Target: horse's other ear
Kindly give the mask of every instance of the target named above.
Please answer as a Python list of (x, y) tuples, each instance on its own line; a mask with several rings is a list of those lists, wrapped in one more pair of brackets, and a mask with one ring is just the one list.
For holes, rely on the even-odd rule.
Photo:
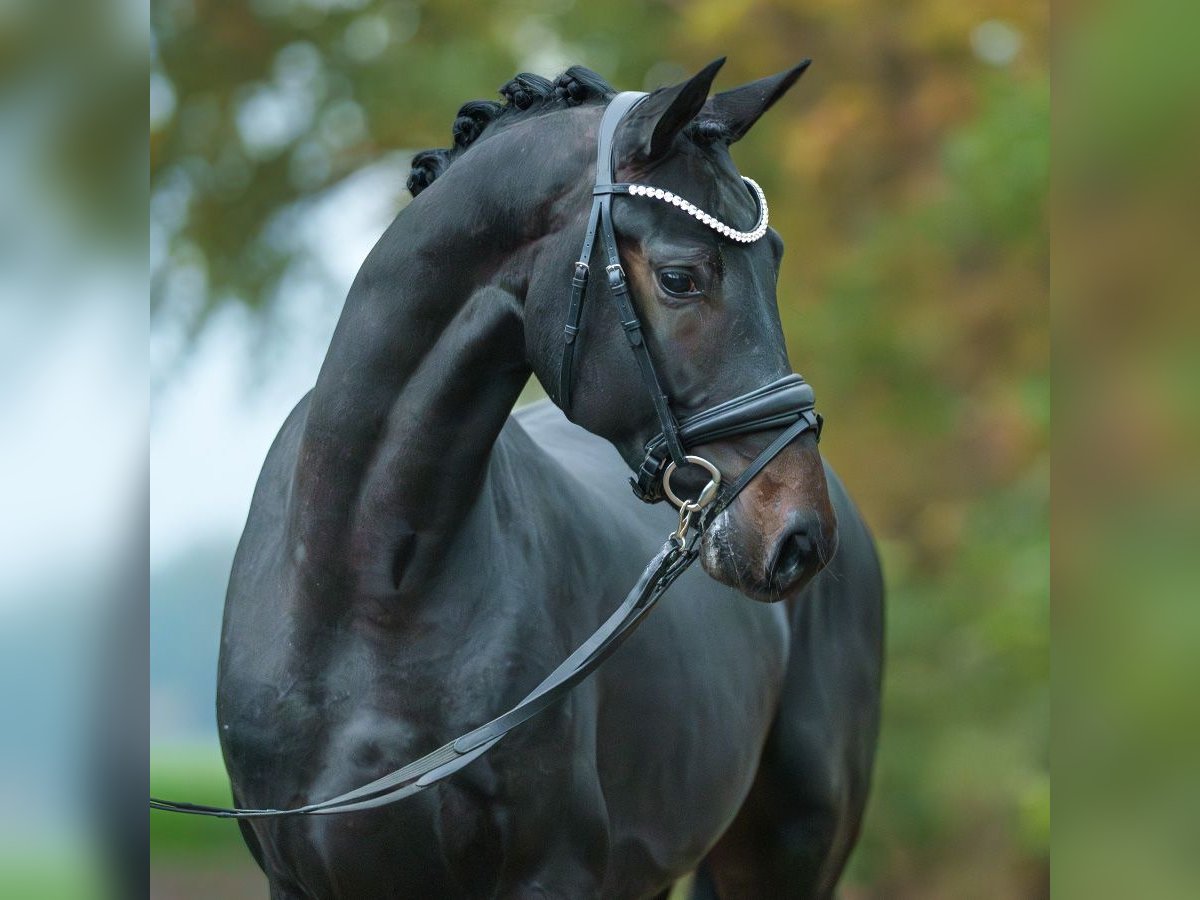
[(715, 76), (726, 60), (722, 57), (711, 62), (690, 79), (679, 84), (659, 89), (650, 94), (631, 114), (628, 124), (633, 142), (634, 152), (642, 161), (653, 161), (661, 158), (670, 150), (675, 138), (703, 107)]
[(705, 115), (723, 124), (729, 144), (741, 139), (753, 125), (800, 77), (811, 64), (811, 59), (805, 59), (792, 69), (760, 79), (713, 96), (704, 107)]

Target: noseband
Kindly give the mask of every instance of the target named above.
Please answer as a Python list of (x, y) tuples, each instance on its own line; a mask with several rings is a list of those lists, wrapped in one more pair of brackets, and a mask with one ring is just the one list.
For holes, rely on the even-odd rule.
[[(763, 468), (799, 435), (812, 429), (819, 440), (823, 419), (815, 412), (812, 388), (798, 375), (789, 375), (678, 422), (657, 376), (628, 287), (611, 221), (611, 198), (618, 194), (657, 199), (669, 203), (731, 240), (749, 244), (766, 234), (768, 213), (765, 197), (756, 182), (744, 179), (757, 199), (760, 212), (757, 224), (749, 233), (736, 230), (667, 191), (642, 185), (612, 182), (614, 134), (625, 115), (647, 95), (631, 92), (616, 95), (601, 119), (594, 197), (586, 236), (573, 280), (560, 378), (559, 402), (565, 409), (569, 404), (575, 342), (595, 239), (598, 230), (607, 256), (606, 277), (624, 329), (663, 430), (645, 445), (645, 458), (631, 483), (637, 496), (650, 504), (666, 498), (680, 509), (680, 522), (622, 602), (596, 631), (521, 701), (501, 715), (408, 764), (355, 789), (299, 807), (251, 809), (213, 806), (150, 798), (151, 809), (221, 818), (248, 819), (342, 814), (388, 806), (445, 779), (487, 752), (504, 736), (562, 698), (607, 659), (636, 628), (671, 585), (698, 557), (701, 534)], [(700, 456), (688, 454), (685, 448), (739, 435), (779, 429), (783, 430), (732, 482), (724, 483), (719, 468)], [(680, 498), (670, 486), (674, 472), (692, 464), (707, 470), (710, 480), (695, 500)]]
[[(599, 131), (593, 200), (582, 249), (572, 278), (559, 379), (559, 404), (566, 410), (570, 406), (575, 352), (597, 232), (604, 248), (606, 282), (662, 430), (644, 446), (644, 459), (630, 482), (636, 495), (648, 504), (668, 499), (681, 510), (681, 541), (696, 514), (710, 507), (698, 524), (705, 525), (715, 517), (714, 501), (723, 510), (747, 483), (741, 478), (721, 491), (722, 477), (716, 466), (687, 450), (711, 441), (782, 428), (794, 438), (810, 429), (820, 438), (822, 419), (816, 412), (813, 391), (800, 375), (792, 374), (724, 402), (679, 422), (675, 417), (649, 351), (621, 261), (612, 219), (612, 202), (615, 195), (652, 198), (675, 207), (730, 240), (751, 244), (766, 235), (769, 215), (765, 194), (755, 181), (743, 178), (759, 209), (758, 221), (750, 231), (739, 231), (671, 192), (647, 185), (614, 182), (615, 136), (620, 123), (648, 94), (624, 91), (614, 98), (604, 112)], [(711, 479), (695, 500), (680, 499), (669, 483), (676, 470), (694, 465), (706, 469)], [(790, 440), (777, 447), (773, 441), (770, 456), (759, 455), (747, 470), (760, 471)]]

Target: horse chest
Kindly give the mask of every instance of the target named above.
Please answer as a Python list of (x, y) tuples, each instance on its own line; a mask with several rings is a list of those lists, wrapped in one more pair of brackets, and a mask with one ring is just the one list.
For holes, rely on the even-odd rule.
[[(332, 896), (371, 896), (369, 885), (387, 884), (395, 896), (487, 895), (514, 864), (533, 880), (540, 865), (551, 860), (587, 873), (600, 866), (595, 853), (606, 844), (603, 800), (590, 751), (580, 743), (595, 722), (595, 697), (585, 693), (550, 711), (447, 782), (395, 806), (369, 813), (254, 823), (255, 830), (274, 868), (301, 884), (325, 884)], [(251, 791), (277, 792), (286, 783), (299, 802), (332, 796), (370, 780), (502, 711), (554, 660), (518, 650), (527, 640), (492, 627), (486, 640), (460, 635), (461, 652), (399, 663), (373, 641), (349, 641), (316, 679), (323, 687), (303, 702), (298, 697), (253, 728), (237, 726), (225, 734), (235, 780)], [(581, 893), (595, 875), (581, 874)]]

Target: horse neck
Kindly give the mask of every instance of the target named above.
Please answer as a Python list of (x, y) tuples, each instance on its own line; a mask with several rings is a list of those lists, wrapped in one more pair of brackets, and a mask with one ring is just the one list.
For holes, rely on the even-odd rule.
[(464, 180), (465, 198), (448, 179), (434, 184), (393, 223), (366, 259), (351, 289), (311, 397), (293, 484), (289, 521), (307, 567), (323, 575), (333, 569), (376, 580), (369, 592), (397, 590), (423, 541), (434, 547), (463, 517), (479, 493), (494, 442), (528, 376), (522, 318), (523, 284), (509, 274), (524, 268), (512, 239), (476, 231), (472, 234), (453, 224), (455, 210), (470, 218), (483, 212), (478, 195), (470, 197), (470, 180)]

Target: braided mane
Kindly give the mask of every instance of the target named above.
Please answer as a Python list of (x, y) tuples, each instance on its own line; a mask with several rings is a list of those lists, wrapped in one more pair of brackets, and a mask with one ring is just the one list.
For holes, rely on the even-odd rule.
[[(497, 122), (514, 119), (526, 113), (539, 112), (555, 106), (563, 108), (610, 100), (618, 92), (596, 72), (576, 64), (552, 80), (532, 73), (521, 73), (499, 88), (499, 93), (504, 99), (503, 103), (485, 100), (470, 100), (459, 109), (452, 127), (453, 144), (449, 149), (437, 148), (420, 151), (413, 158), (407, 187), (414, 198), (431, 184), (470, 146), (486, 136), (489, 126)], [(690, 123), (684, 134), (703, 146), (729, 139), (724, 123), (701, 119)]]
[(530, 111), (541, 111), (552, 105), (564, 107), (578, 106), (590, 102), (607, 100), (616, 94), (615, 89), (595, 72), (578, 65), (568, 69), (552, 81), (536, 74), (520, 73), (500, 88), (499, 93), (504, 99), (504, 103), (485, 100), (471, 100), (460, 108), (452, 126), (453, 144), (448, 150), (439, 148), (421, 151), (414, 156), (407, 187), (414, 197), (431, 184), (464, 151), (483, 136), (490, 125), (500, 120), (510, 120)]

